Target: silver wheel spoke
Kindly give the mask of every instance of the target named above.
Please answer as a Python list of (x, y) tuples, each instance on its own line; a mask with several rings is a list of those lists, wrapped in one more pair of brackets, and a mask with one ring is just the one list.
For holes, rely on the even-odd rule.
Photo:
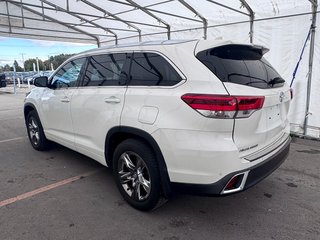
[(141, 175), (140, 182), (142, 186), (148, 195), (150, 192), (151, 187), (150, 185), (150, 181), (147, 180), (142, 176)]
[(119, 173), (121, 183), (124, 184), (129, 183), (127, 182), (132, 181), (132, 175), (131, 177), (132, 173), (131, 172), (127, 172), (121, 171)]
[(125, 164), (128, 169), (133, 170), (135, 169), (135, 166), (132, 162), (129, 155), (126, 153), (122, 155), (123, 159)]
[(136, 184), (133, 189), (132, 197), (137, 200), (141, 200), (142, 199), (140, 189), (140, 183), (138, 182), (136, 182)]
[(33, 131), (29, 131), (30, 133), (30, 138), (32, 138), (33, 140), (34, 135)]
[(34, 118), (32, 117), (31, 117), (28, 124), (29, 132), (30, 136), (30, 140), (35, 144), (37, 145), (39, 143), (40, 139), (39, 129), (37, 124)]
[(38, 142), (39, 138), (39, 132), (36, 132), (35, 135), (36, 140), (37, 139)]
[(37, 125), (34, 121), (34, 120), (33, 118), (31, 123), (34, 129), (37, 129), (38, 126)]

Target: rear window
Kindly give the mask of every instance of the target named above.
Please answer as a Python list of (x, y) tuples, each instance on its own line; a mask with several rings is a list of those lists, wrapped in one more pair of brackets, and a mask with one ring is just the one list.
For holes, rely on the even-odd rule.
[(134, 53), (131, 66), (130, 76), (130, 80), (129, 85), (142, 86), (172, 86), (178, 83), (182, 80), (178, 73), (175, 70), (163, 57), (155, 53)]
[(263, 54), (261, 49), (253, 46), (235, 45), (226, 45), (199, 52), (196, 56), (198, 60), (199, 60), (205, 65), (223, 82), (230, 82), (253, 87), (265, 89), (269, 88), (280, 87), (284, 85), (284, 81), (274, 68), (270, 64), (267, 60), (263, 58)]

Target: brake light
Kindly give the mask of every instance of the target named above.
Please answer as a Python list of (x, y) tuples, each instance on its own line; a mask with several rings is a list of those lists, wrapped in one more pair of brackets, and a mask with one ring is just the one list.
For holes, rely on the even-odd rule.
[(180, 98), (192, 108), (197, 111), (201, 114), (206, 117), (215, 118), (243, 118), (248, 117), (255, 111), (262, 108), (264, 101), (264, 96), (240, 96), (220, 95), (198, 94), (191, 94), (187, 93)]

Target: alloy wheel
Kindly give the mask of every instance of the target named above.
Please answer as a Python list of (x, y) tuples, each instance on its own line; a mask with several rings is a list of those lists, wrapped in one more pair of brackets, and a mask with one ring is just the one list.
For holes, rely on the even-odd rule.
[(149, 171), (146, 164), (142, 158), (136, 153), (127, 151), (122, 154), (118, 162), (118, 175), (121, 184), (128, 196), (134, 200), (138, 201), (142, 201), (148, 198), (150, 194), (151, 188), (151, 180)]
[(38, 145), (40, 141), (40, 137), (39, 128), (38, 124), (34, 117), (30, 117), (28, 125), (29, 134), (30, 136), (30, 140), (36, 145)]

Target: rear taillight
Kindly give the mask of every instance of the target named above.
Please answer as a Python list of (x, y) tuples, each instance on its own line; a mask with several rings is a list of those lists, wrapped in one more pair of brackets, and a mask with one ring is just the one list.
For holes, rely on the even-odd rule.
[(290, 98), (292, 101), (293, 97), (293, 90), (294, 89), (290, 88)]
[(248, 117), (255, 111), (263, 107), (264, 100), (264, 96), (240, 96), (218, 95), (196, 94), (189, 94), (189, 93), (182, 96), (181, 99), (185, 102), (192, 108), (197, 111), (201, 114), (206, 117), (215, 118), (243, 118)]

